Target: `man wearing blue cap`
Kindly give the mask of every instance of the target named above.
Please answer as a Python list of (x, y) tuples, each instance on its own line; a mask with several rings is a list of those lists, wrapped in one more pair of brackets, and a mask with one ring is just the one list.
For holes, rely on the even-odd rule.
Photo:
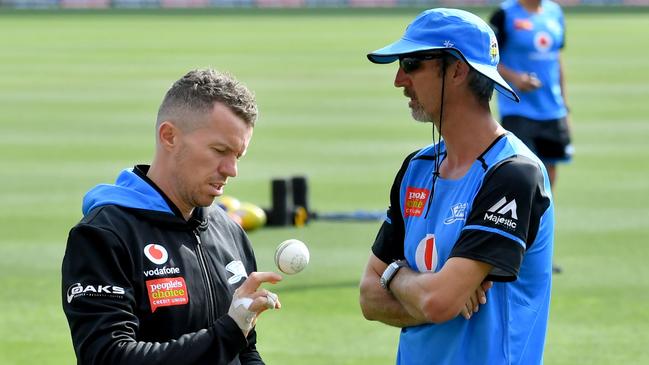
[[(394, 84), (404, 89), (414, 120), (433, 123), (433, 144), (412, 153), (405, 160), (392, 185), (387, 216), (374, 242), (368, 264), (361, 282), (361, 307), (366, 318), (402, 328), (396, 364), (542, 364), (550, 301), (554, 217), (548, 176), (542, 162), (516, 137), (501, 127), (492, 117), (489, 102), (494, 88), (516, 102), (518, 97), (498, 73), (499, 52), (495, 35), (486, 23), (472, 13), (451, 9), (432, 9), (422, 13), (409, 25), (402, 39), (367, 55), (371, 62), (383, 64), (400, 61)], [(443, 139), (435, 141), (435, 129)], [(492, 288), (485, 284), (494, 281)]]

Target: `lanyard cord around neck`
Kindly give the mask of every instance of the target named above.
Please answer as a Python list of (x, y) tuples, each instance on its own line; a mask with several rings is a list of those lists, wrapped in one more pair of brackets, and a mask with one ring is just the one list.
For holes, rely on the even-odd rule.
[(446, 60), (442, 58), (442, 77), (441, 98), (439, 117), (439, 129), (438, 138), (435, 142), (435, 127), (434, 122), (432, 128), (433, 142), (435, 146), (434, 167), (432, 178), (432, 184), (431, 189), (428, 200), (426, 212), (424, 218), (426, 219), (428, 215), (430, 208), (432, 204), (433, 197), (437, 180), (440, 174), (439, 171), (441, 163), (440, 159), (441, 149), (442, 124), (443, 116), (444, 100), (445, 88), (446, 64)]

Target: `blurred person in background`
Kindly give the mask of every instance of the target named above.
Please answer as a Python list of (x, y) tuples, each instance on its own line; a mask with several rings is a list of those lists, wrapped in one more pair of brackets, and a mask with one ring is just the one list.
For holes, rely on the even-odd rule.
[[(431, 9), (420, 14), (409, 26), (401, 39), (368, 55), (371, 62), (382, 64), (400, 62), (393, 85), (404, 90), (414, 120), (432, 124), (433, 143), (407, 156), (392, 185), (387, 216), (375, 239), (360, 286), (360, 304), (365, 318), (401, 328), (396, 364), (411, 365), (449, 364), (541, 364), (549, 313), (554, 223), (552, 200), (548, 176), (543, 163), (514, 135), (506, 131), (492, 116), (489, 104), (494, 88), (515, 102), (518, 98), (497, 70), (499, 58), (498, 45), (493, 31), (482, 19), (466, 11), (450, 9)], [(435, 130), (442, 139), (435, 141)]]
[[(566, 97), (565, 74), (560, 52), (565, 46), (565, 31), (564, 18), (560, 5), (548, 0), (507, 0), (491, 15), (490, 22), (498, 40), (501, 52), (501, 61), (498, 67), (499, 72), (513, 87), (520, 97), (520, 102), (516, 103), (507, 98), (498, 97), (498, 104), (502, 127), (516, 134), (544, 163), (549, 175), (551, 186), (555, 185), (557, 172), (556, 163), (570, 161), (572, 156), (571, 134)], [(553, 265), (553, 272), (562, 272), (559, 266)]]
[(258, 272), (252, 247), (244, 231), (219, 208), (211, 206), (214, 199), (222, 194), (229, 178), (237, 176), (237, 162), (246, 152), (257, 116), (257, 105), (253, 94), (242, 84), (230, 76), (210, 69), (192, 70), (173, 84), (166, 94), (159, 109), (156, 125), (156, 151), (151, 165), (139, 165), (122, 171), (115, 184), (101, 184), (90, 190), (84, 197), (82, 210), (85, 217), (70, 231), (62, 267), (62, 302), (71, 330), (72, 340), (79, 364), (264, 364), (256, 348), (255, 322), (264, 310), (281, 307), (276, 294), (259, 288), (261, 283), (281, 281), (279, 274)]

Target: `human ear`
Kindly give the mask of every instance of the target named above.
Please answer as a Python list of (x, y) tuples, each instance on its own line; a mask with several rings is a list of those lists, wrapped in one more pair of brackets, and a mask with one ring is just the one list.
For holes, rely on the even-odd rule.
[(467, 78), (470, 71), (470, 67), (466, 62), (458, 61), (457, 66), (455, 70), (455, 76), (461, 80), (462, 81)]
[(163, 121), (160, 125), (158, 129), (158, 141), (161, 146), (166, 149), (172, 149), (176, 145), (178, 133), (178, 129), (176, 127), (172, 122), (168, 121)]

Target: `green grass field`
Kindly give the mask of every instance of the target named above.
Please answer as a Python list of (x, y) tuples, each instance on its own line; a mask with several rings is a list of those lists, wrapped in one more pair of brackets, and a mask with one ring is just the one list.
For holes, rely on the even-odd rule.
[[(248, 154), (240, 165), (240, 176), (227, 188), (230, 195), (268, 206), (270, 178), (303, 174), (309, 176), (312, 207), (320, 211), (383, 210), (391, 181), (405, 154), (430, 142), (430, 127), (412, 122), (402, 92), (392, 87), (395, 67), (371, 65), (364, 54), (397, 38), (418, 11), (315, 11), (307, 12), (126, 12), (0, 12), (0, 331), (0, 364), (70, 364), (75, 362), (68, 329), (60, 304), (60, 265), (68, 231), (79, 219), (82, 194), (97, 183), (111, 182), (122, 168), (150, 161), (153, 152), (155, 111), (167, 87), (191, 68), (209, 66), (230, 71), (256, 91), (262, 113)], [(649, 12), (638, 10), (617, 12), (569, 12), (567, 19), (569, 30), (565, 55), (577, 153), (573, 164), (561, 168), (556, 192), (557, 214), (556, 261), (566, 269), (554, 282), (545, 364), (649, 364), (649, 143), (649, 81), (647, 39)], [(358, 304), (358, 283), (379, 223), (314, 223), (303, 229), (266, 229), (251, 233), (261, 270), (273, 270), (272, 253), (278, 242), (294, 236), (310, 244), (313, 260), (305, 272), (286, 279), (276, 287), (284, 306), (281, 311), (264, 314), (259, 323), (260, 351), (269, 365), (314, 364), (393, 364), (399, 330), (363, 320)]]

